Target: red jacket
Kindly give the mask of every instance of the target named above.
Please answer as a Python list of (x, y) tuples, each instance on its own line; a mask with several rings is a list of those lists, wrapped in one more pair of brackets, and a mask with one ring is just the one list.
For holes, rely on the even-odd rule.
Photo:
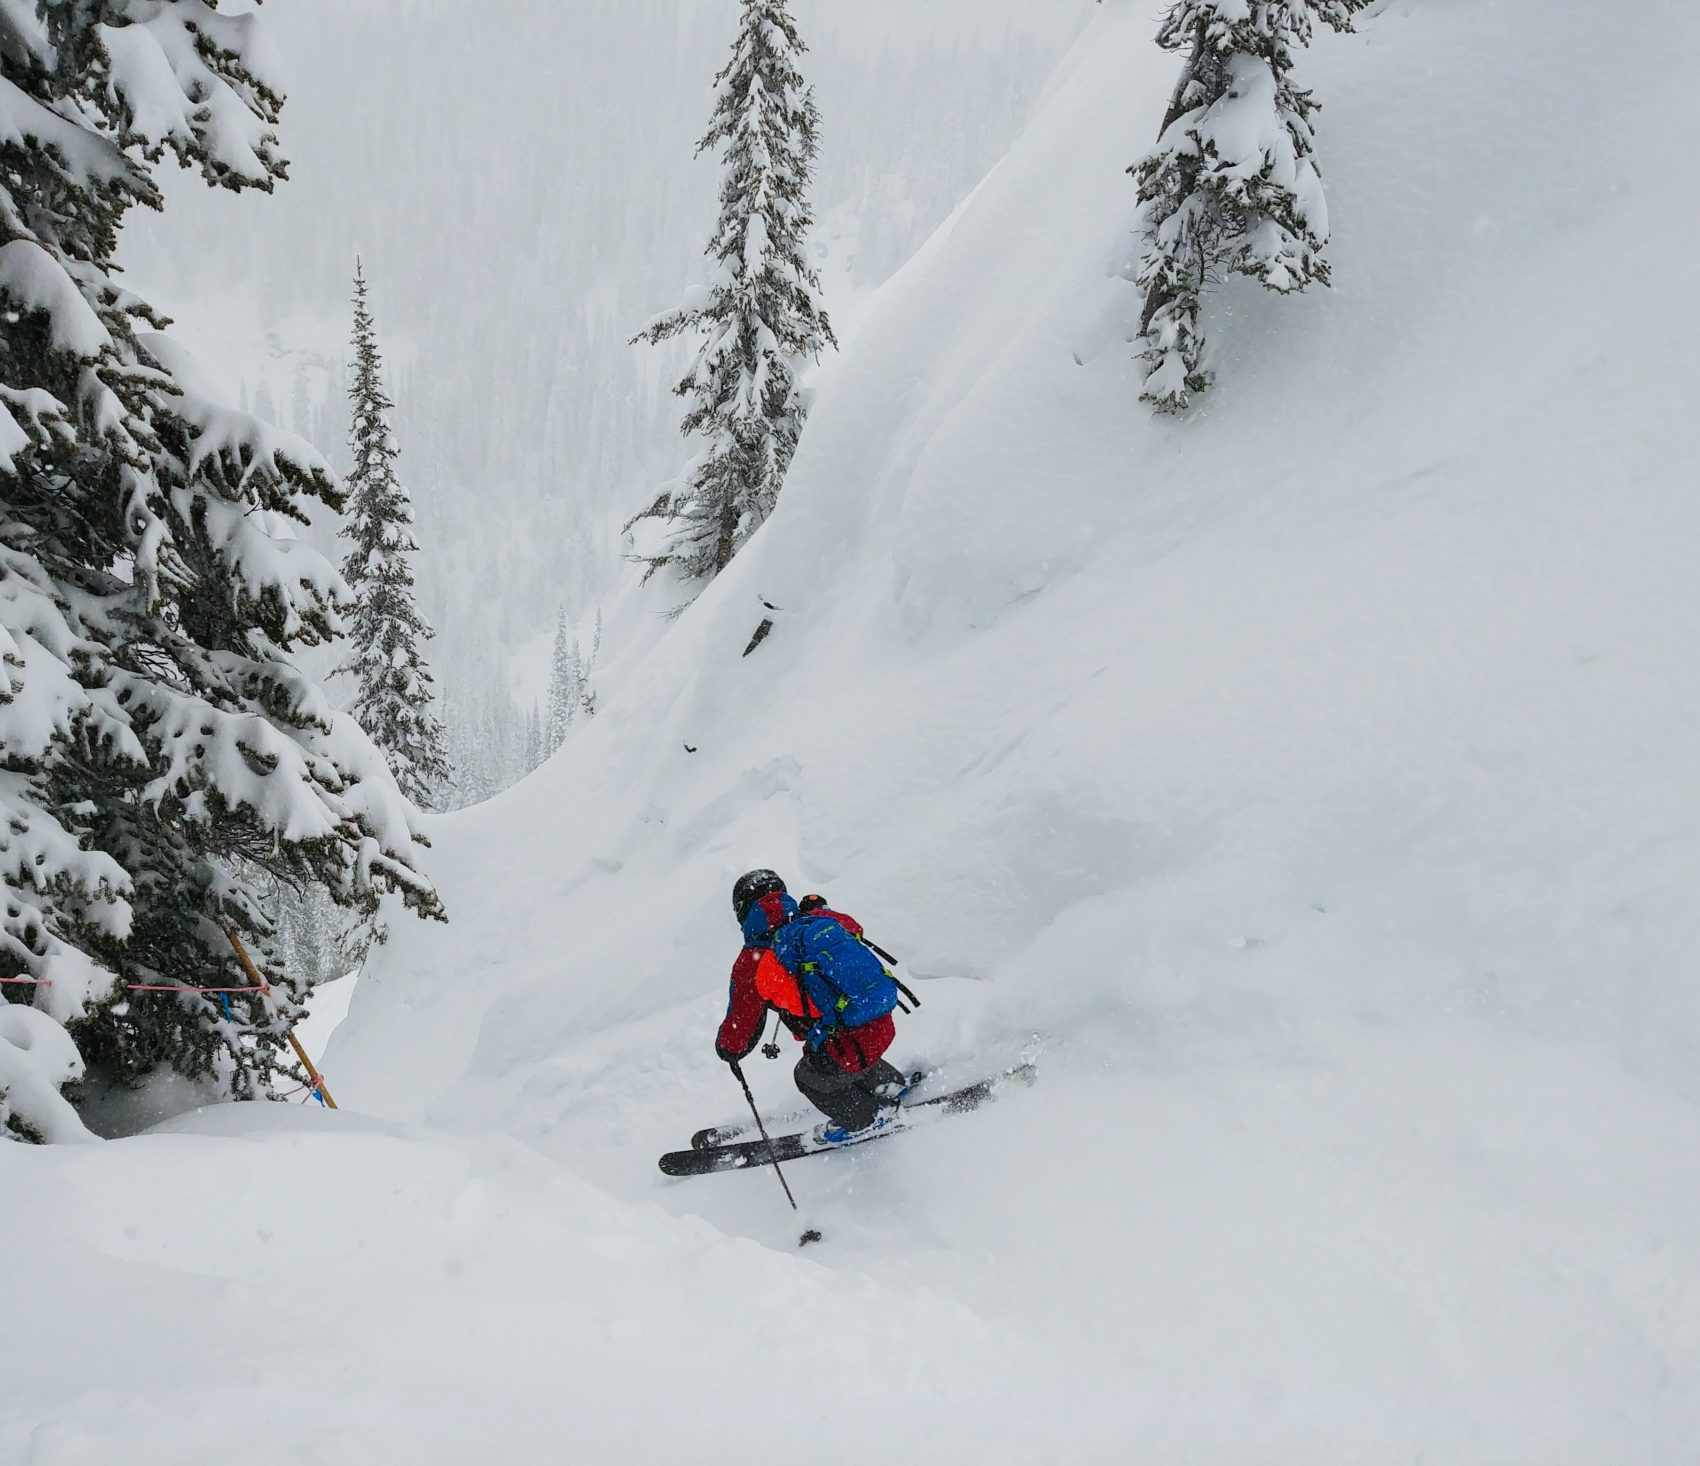
[[(724, 1060), (741, 1060), (753, 1050), (761, 1035), (769, 1009), (776, 1011), (794, 1038), (801, 1040), (820, 1012), (801, 992), (796, 980), (767, 946), (751, 944), (743, 947), (732, 968), (727, 1012), (716, 1037), (716, 1054)], [(834, 1036), (822, 1047), (846, 1072), (859, 1072), (880, 1060), (895, 1038), (895, 1024), (889, 1013), (865, 1025)], [(864, 929), (851, 916), (827, 909), (820, 909), (810, 914), (830, 917), (859, 937)], [(766, 911), (771, 902), (770, 931), (782, 923), (783, 915), (779, 896), (768, 896), (757, 905)]]

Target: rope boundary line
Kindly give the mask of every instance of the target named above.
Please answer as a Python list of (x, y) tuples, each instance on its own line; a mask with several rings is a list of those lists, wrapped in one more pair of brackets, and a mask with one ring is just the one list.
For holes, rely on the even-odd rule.
[[(271, 985), (212, 987), (205, 988), (180, 985), (120, 984), (118, 991), (176, 993), (214, 996), (224, 994), (258, 993), (269, 994), (272, 990)], [(0, 977), (0, 985), (21, 985), (52, 986), (57, 985), (55, 980), (26, 977)]]

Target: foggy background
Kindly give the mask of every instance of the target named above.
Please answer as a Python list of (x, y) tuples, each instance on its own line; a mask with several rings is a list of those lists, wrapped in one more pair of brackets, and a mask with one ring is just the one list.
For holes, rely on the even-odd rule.
[[(404, 476), (417, 507), (419, 603), (439, 633), (429, 652), (454, 740), (508, 739), (506, 701), (519, 719), (545, 693), (547, 651), (560, 606), (587, 637), (596, 609), (634, 569), (622, 560), (619, 528), (687, 458), (671, 387), (693, 344), (634, 349), (627, 340), (700, 277), (721, 174), (717, 159), (693, 157), (734, 30), (736, 0), (272, 0), (262, 12), (290, 87), (281, 133), (293, 176), (272, 199), (174, 187), (164, 216), (135, 216), (120, 252), (133, 284), (176, 319), (175, 334), (255, 410), (310, 437), (340, 471), (346, 467), (344, 381), (354, 257), (364, 260), (387, 369)], [(853, 336), (859, 304), (910, 257), (979, 181), (1026, 118), (1047, 76), (1095, 9), (1094, 0), (797, 0), (823, 123), (813, 251), (841, 343)], [(332, 523), (311, 536), (341, 558)]]

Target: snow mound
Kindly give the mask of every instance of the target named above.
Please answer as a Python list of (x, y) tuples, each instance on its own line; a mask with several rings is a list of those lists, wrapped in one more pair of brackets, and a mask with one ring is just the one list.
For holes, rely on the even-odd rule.
[(68, 1034), (48, 1014), (18, 1004), (0, 1003), (0, 1144), (4, 1144), (8, 1129), (18, 1126), (47, 1142), (81, 1141), (93, 1138), (60, 1092), (64, 1085), (83, 1076), (83, 1062)]
[(308, 1001), (307, 1012), (295, 1030), (296, 1037), (315, 1061), (325, 1048), (336, 1029), (346, 1017), (359, 977), (358, 971), (321, 984), (314, 989)]
[[(12, 1352), (0, 1415), (0, 1459), (46, 1466), (122, 1459), (142, 1463), (310, 1461), (330, 1466), (401, 1460), (432, 1466), (475, 1459), (544, 1460), (748, 1462), (757, 1419), (762, 1452), (806, 1456), (832, 1401), (765, 1411), (772, 1382), (800, 1380), (810, 1346), (797, 1321), (866, 1320), (887, 1330), (887, 1345), (838, 1362), (842, 1389), (881, 1400), (892, 1436), (944, 1460), (963, 1420), (989, 1441), (1019, 1424), (1026, 1387), (1074, 1392), (1037, 1350), (1019, 1355), (948, 1299), (881, 1287), (607, 1196), (499, 1135), (454, 1139), (309, 1108), (229, 1103), (174, 1122), (152, 1136), (67, 1153), (8, 1147), (8, 1228), (33, 1239), (31, 1266), (7, 1277), (7, 1319), (30, 1319), (28, 1346)], [(99, 1327), (86, 1309), (62, 1305), (67, 1277), (99, 1291)], [(1064, 1424), (1063, 1439), (1086, 1440), (1091, 1429)], [(225, 1341), (210, 1368), (205, 1340)]]

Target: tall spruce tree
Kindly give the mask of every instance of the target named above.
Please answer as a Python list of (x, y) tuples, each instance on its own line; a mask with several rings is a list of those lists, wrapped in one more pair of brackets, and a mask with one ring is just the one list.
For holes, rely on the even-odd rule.
[(548, 709), (526, 711), (518, 708), (504, 678), (487, 668), (476, 683), (463, 686), (445, 706), (445, 728), (453, 772), (443, 800), (445, 808), (461, 808), (486, 800), (524, 778), (554, 750), (549, 741)]
[(585, 717), (594, 717), (597, 710), (597, 700), (592, 675), (600, 654), (603, 631), (602, 612), (598, 610), (595, 620), (590, 652), (579, 660), (579, 682), (580, 686), (579, 707)]
[(551, 754), (561, 747), (580, 709), (582, 698), (582, 671), (576, 642), (569, 635), (565, 611), (563, 607), (558, 613), (552, 651), (547, 715), (546, 752)]
[(548, 756), (547, 735), (544, 713), (535, 700), (527, 718), (525, 756), (525, 768), (527, 773), (532, 772), (542, 764)]
[(717, 268), (699, 299), (654, 321), (634, 341), (657, 343), (689, 332), (702, 338), (693, 366), (674, 390), (690, 404), (680, 431), (706, 440), (704, 452), (635, 521), (660, 518), (670, 527), (665, 549), (645, 556), (651, 572), (672, 565), (688, 580), (716, 575), (773, 511), (808, 413), (798, 377), (803, 364), (837, 341), (819, 301), (819, 281), (806, 259), (806, 238), (814, 220), (807, 195), (818, 146), (818, 111), (796, 63), (806, 49), (784, 0), (744, 0), (730, 62), (717, 74), (715, 112), (697, 153), (720, 149), (726, 169), (718, 224), (706, 252)]
[(1316, 19), (1345, 32), (1368, 0), (1175, 0), (1158, 31), (1159, 46), (1188, 53), (1154, 150), (1130, 171), (1138, 181), (1144, 246), (1136, 279), (1146, 292), (1140, 332), (1146, 369), (1142, 398), (1164, 411), (1181, 412), (1208, 383), (1199, 320), (1202, 295), (1209, 286), (1233, 274), (1248, 275), (1281, 294), (1329, 281), (1329, 266), (1321, 254), (1330, 232), (1311, 123), (1318, 104), (1292, 82), (1293, 48), (1309, 44)]
[[(337, 902), (366, 909), (388, 888), (428, 915), (442, 910), (423, 875), (409, 809), (376, 749), (296, 664), (295, 650), (334, 639), (347, 590), (321, 556), (273, 534), (280, 520), (305, 521), (308, 501), (341, 502), (324, 466), (306, 443), (214, 400), (156, 312), (114, 280), (116, 239), (129, 208), (163, 203), (153, 172), (166, 154), (213, 186), (269, 191), (286, 174), (273, 129), (283, 97), (261, 68), (257, 17), (220, 14), (214, 0), (0, 2), (0, 659), (0, 1027), (24, 1031), (29, 1050), (11, 1044), (0, 1084), (0, 1133), (51, 1139), (85, 1133), (58, 1088), (82, 1060), (120, 1078), (163, 1067), (220, 1080), (240, 1096), (263, 1093), (305, 992), (273, 959), (264, 893), (276, 883), (323, 887)], [(249, 985), (227, 939), (233, 931), (252, 947), (271, 990), (211, 1001), (201, 989)], [(32, 1053), (49, 1055), (49, 1069), (19, 1078)]]
[(432, 809), (449, 774), (442, 729), (432, 707), (432, 679), (423, 657), (423, 644), (435, 634), (418, 612), (409, 557), (417, 550), (410, 499), (396, 472), (397, 447), (388, 422), (393, 405), (383, 389), (382, 365), (363, 272), (357, 262), (354, 299), (354, 374), (349, 393), (353, 417), (349, 440), (354, 466), (347, 481), (350, 511), (342, 533), (353, 545), (344, 562), (344, 574), (357, 599), (351, 630), (352, 653), (340, 670), (356, 679), (353, 715), (385, 756), (402, 792), (420, 809)]

